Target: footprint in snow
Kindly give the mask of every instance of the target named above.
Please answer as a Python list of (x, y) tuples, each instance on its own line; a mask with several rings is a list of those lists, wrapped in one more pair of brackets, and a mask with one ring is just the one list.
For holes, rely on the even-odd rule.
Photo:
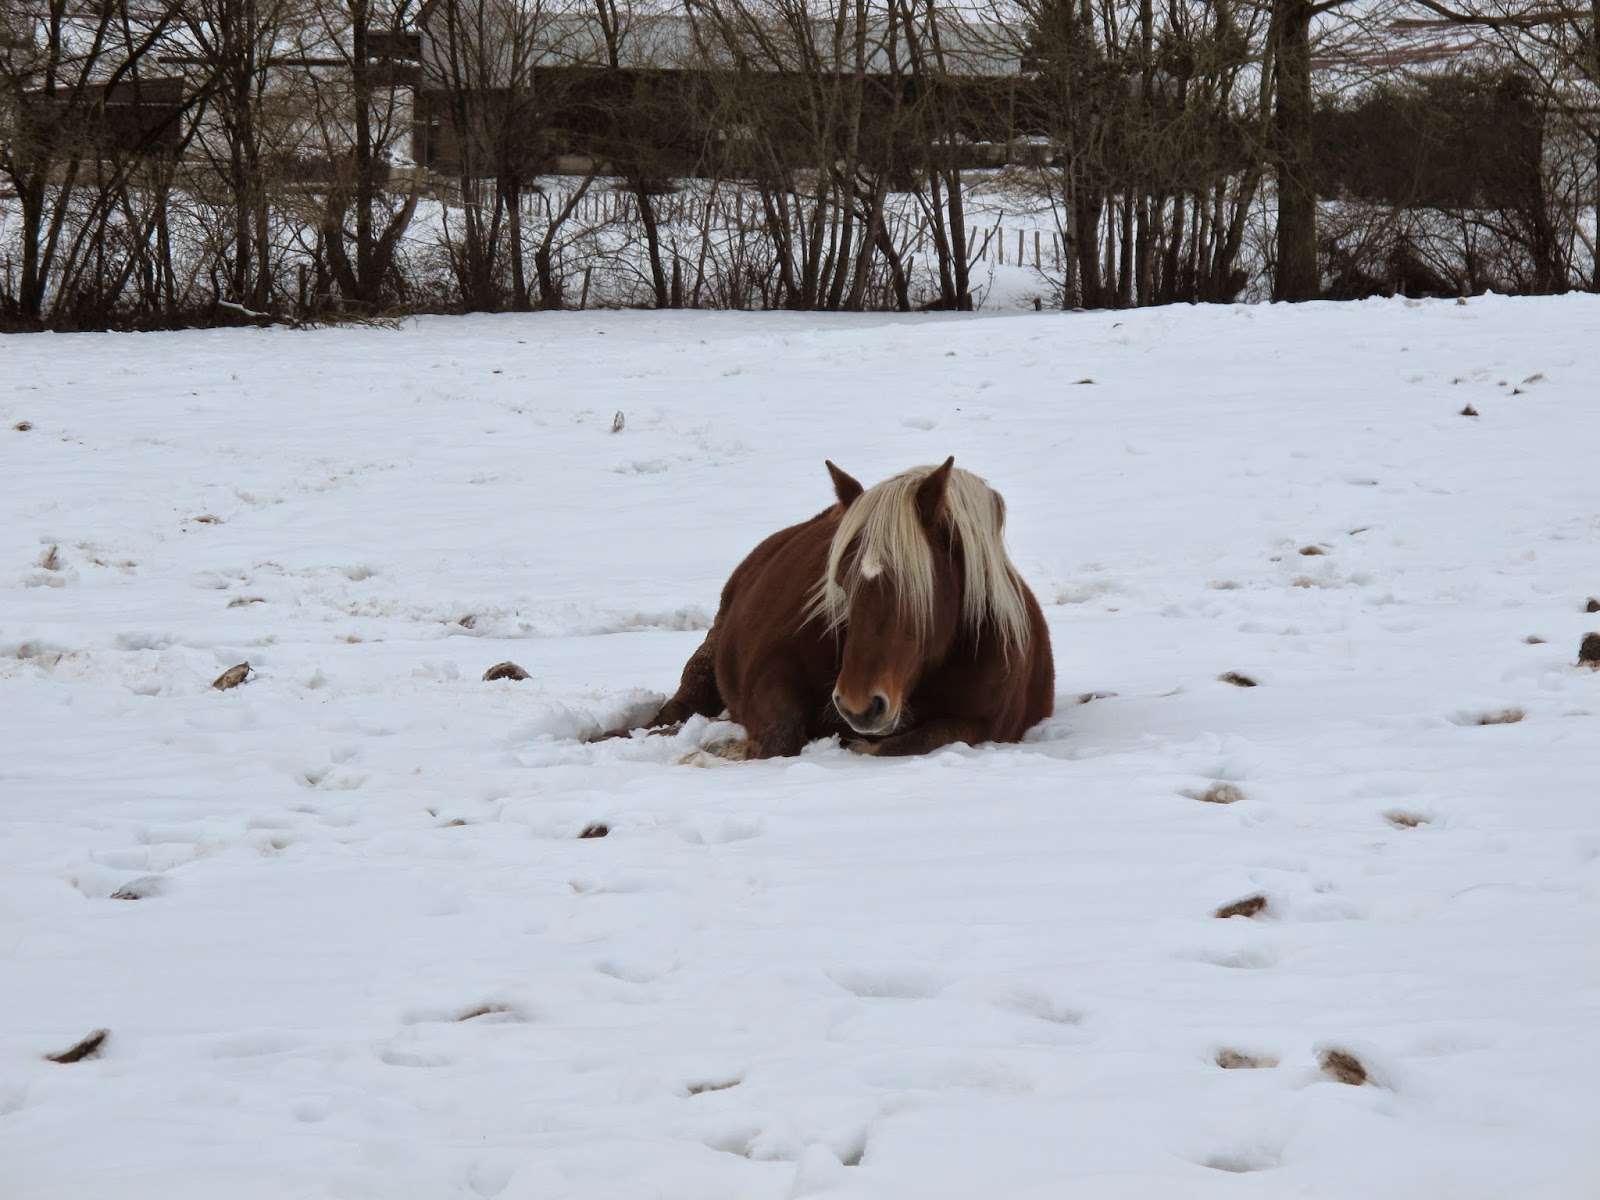
[(1231, 969), (1260, 969), (1274, 966), (1278, 960), (1277, 952), (1263, 946), (1255, 946), (1221, 950), (1203, 950), (1194, 956), (1200, 962)]
[(828, 972), (829, 977), (842, 988), (862, 999), (930, 999), (938, 995), (948, 985), (948, 980), (919, 967), (889, 968), (857, 967), (836, 969)]
[(1281, 1154), (1262, 1146), (1252, 1146), (1212, 1155), (1200, 1160), (1200, 1165), (1214, 1170), (1232, 1173), (1250, 1173), (1273, 1169), (1281, 1164)]
[(1052, 1024), (1068, 1026), (1081, 1024), (1083, 1017), (1082, 1013), (1044, 991), (1030, 988), (1021, 988), (996, 999), (995, 1004), (999, 1007)]
[(472, 1165), (466, 1173), (466, 1184), (476, 1196), (488, 1198), (498, 1196), (507, 1189), (515, 1173), (515, 1167), (508, 1163), (493, 1163), (480, 1161)]

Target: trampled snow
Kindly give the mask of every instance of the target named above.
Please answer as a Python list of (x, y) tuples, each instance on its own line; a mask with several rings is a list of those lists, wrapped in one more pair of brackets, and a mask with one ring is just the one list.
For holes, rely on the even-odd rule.
[[(0, 349), (0, 1197), (255, 1198), (1121, 1198), (1265, 1197), (1579, 1200), (1600, 1181), (1600, 675), (1574, 662), (1600, 588), (1600, 299), (1579, 296), (962, 318), (603, 313), (424, 319), (393, 328), (9, 337)], [(796, 759), (730, 764), (700, 751), (729, 727), (697, 721), (676, 737), (583, 742), (671, 690), (742, 553), (831, 501), (825, 457), (866, 481), (950, 454), (1005, 494), (1012, 554), (1047, 608), (1058, 670), (1058, 714), (1023, 743), (876, 761), (821, 742)], [(80, 1063), (47, 1061), (99, 1027), (108, 1039)], [(250, 680), (223, 692), (211, 680), (248, 660)], [(506, 659), (531, 678), (483, 682)], [(1213, 915), (1256, 896), (1255, 916)]]

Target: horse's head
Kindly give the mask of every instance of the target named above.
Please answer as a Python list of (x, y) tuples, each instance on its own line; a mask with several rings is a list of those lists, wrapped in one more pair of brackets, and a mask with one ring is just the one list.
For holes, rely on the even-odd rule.
[(838, 713), (853, 730), (865, 735), (893, 734), (907, 719), (906, 705), (927, 663), (942, 660), (955, 639), (962, 617), (964, 576), (945, 512), (954, 458), (936, 468), (897, 476), (866, 492), (860, 483), (828, 462), (842, 514), (819, 593), (819, 605), (842, 640), (842, 661), (832, 698)]

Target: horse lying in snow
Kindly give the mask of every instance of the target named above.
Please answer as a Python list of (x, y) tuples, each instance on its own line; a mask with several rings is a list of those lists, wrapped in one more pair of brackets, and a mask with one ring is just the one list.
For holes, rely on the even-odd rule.
[(672, 731), (691, 715), (728, 715), (748, 732), (744, 758), (794, 756), (808, 740), (839, 734), (854, 751), (877, 755), (917, 755), (951, 743), (1013, 742), (1053, 711), (1054, 670), (1048, 630), (1035, 597), (1018, 575), (1003, 546), (1004, 500), (979, 477), (953, 467), (953, 457), (937, 467), (916, 467), (868, 488), (828, 462), (838, 502), (811, 519), (768, 536), (737, 567), (725, 586), (713, 625), (684, 668), (678, 691), (646, 725)]

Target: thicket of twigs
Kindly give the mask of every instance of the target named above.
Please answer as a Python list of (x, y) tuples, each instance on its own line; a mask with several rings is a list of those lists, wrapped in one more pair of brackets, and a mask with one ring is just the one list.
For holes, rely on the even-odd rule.
[(70, 329), (371, 318), (414, 312), (548, 309), (600, 304), (853, 310), (974, 305), (977, 230), (1003, 202), (1047, 234), (1038, 290), (1064, 306), (1104, 307), (1237, 299), (1595, 289), (1600, 152), (1600, 32), (1590, 0), (992, 0), (687, 0), (650, 9), (604, 0), (0, 0), (0, 328)]

